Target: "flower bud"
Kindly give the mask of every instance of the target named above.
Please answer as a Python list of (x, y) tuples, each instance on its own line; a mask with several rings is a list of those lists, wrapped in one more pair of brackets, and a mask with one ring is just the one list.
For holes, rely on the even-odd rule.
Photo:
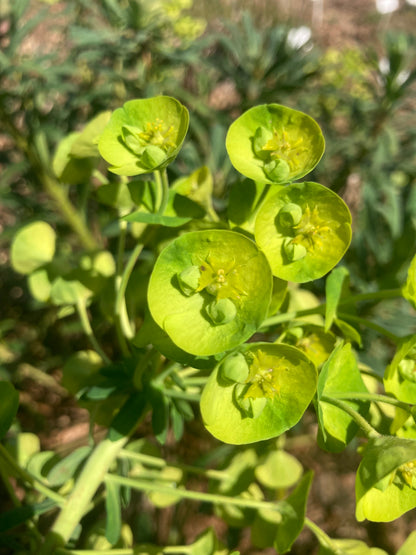
[(303, 214), (302, 209), (298, 204), (292, 203), (286, 203), (280, 210), (278, 214), (278, 222), (282, 227), (289, 228), (293, 227), (299, 223), (301, 219)]
[(183, 270), (181, 273), (177, 274), (177, 278), (179, 286), (181, 290), (184, 295), (189, 296), (195, 293), (197, 288), (198, 288), (200, 276), (201, 274), (198, 266), (193, 265)]

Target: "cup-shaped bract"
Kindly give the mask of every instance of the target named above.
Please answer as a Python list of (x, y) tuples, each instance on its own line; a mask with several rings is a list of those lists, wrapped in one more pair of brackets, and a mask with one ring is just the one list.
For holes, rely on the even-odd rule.
[(100, 137), (98, 144), (100, 154), (110, 165), (109, 170), (119, 175), (130, 176), (149, 173), (165, 167), (174, 160), (180, 149), (188, 129), (189, 121), (189, 114), (187, 109), (176, 99), (166, 96), (158, 96), (146, 99), (138, 99), (129, 101), (112, 113), (110, 120)]
[(272, 284), (272, 274), (266, 258), (253, 241), (239, 233), (226, 230), (204, 230), (187, 233), (173, 240), (160, 254), (154, 266), (148, 289), (148, 302), (150, 311), (155, 321), (169, 336), (176, 345), (185, 351), (195, 355), (204, 356), (213, 355), (234, 348), (249, 338), (259, 327), (267, 315), (271, 298)]
[(226, 137), (226, 148), (232, 164), (243, 175), (259, 182), (282, 184), (294, 181), (306, 175), (317, 165), (323, 154), (325, 147), (325, 142), (319, 126), (313, 118), (302, 112), (277, 104), (266, 104), (254, 107), (245, 112), (231, 124)]
[(320, 278), (332, 269), (344, 255), (351, 241), (351, 215), (347, 206), (337, 194), (322, 185), (312, 182), (292, 183), (279, 190), (265, 201), (258, 214), (255, 225), (255, 237), (256, 241), (268, 259), (274, 275), (285, 280), (301, 283)]
[(283, 344), (259, 343), (248, 343), (241, 347), (239, 354), (232, 353), (220, 362), (210, 377), (203, 391), (201, 399), (201, 412), (205, 426), (212, 435), (223, 442), (233, 444), (245, 444), (276, 437), (292, 427), (299, 421), (315, 394), (317, 381), (317, 371), (314, 365), (304, 353), (295, 347)]

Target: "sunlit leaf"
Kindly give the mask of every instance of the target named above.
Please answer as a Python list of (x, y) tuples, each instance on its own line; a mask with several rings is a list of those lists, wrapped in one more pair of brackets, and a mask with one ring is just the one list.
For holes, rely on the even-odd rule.
[(20, 229), (14, 238), (11, 248), (11, 262), (14, 269), (18, 272), (24, 274), (29, 274), (43, 266), (51, 261), (55, 253), (55, 243), (56, 237), (55, 232), (51, 226), (45, 222), (41, 221), (37, 221), (27, 225)]

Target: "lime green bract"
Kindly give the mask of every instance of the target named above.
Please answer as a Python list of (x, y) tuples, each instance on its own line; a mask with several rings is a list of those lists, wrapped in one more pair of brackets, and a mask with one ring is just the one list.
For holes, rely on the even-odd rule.
[(302, 283), (320, 278), (332, 269), (344, 255), (351, 241), (351, 216), (347, 206), (338, 195), (318, 183), (305, 182), (292, 184), (280, 189), (266, 200), (258, 214), (255, 225), (255, 235), (256, 241), (268, 259), (274, 275), (285, 280)]
[(280, 184), (291, 182), (304, 176), (316, 166), (323, 154), (325, 147), (324, 138), (318, 125), (313, 118), (302, 112), (277, 104), (268, 104), (254, 107), (242, 114), (229, 128), (226, 140), (226, 147), (232, 164), (240, 173), (258, 182), (268, 182)]
[(241, 346), (241, 352), (231, 354), (220, 363), (210, 377), (204, 389), (201, 399), (201, 411), (205, 426), (212, 435), (224, 442), (234, 444), (244, 444), (276, 437), (296, 424), (310, 403), (316, 390), (317, 372), (313, 363), (299, 350), (294, 347), (282, 344), (252, 343)]
[(130, 176), (148, 173), (165, 167), (174, 160), (180, 149), (188, 129), (189, 121), (188, 110), (176, 99), (166, 96), (159, 96), (154, 98), (133, 100), (125, 103), (123, 107), (116, 109), (113, 113), (99, 140), (98, 146), (100, 154), (110, 165), (109, 170), (119, 175)]
[(169, 336), (178, 347), (192, 354), (202, 356), (211, 355), (231, 349), (248, 339), (259, 327), (267, 315), (271, 298), (272, 284), (272, 274), (266, 258), (253, 241), (236, 232), (219, 230), (191, 232), (177, 238), (163, 250), (155, 264), (149, 283), (148, 296), (149, 309), (155, 321)]

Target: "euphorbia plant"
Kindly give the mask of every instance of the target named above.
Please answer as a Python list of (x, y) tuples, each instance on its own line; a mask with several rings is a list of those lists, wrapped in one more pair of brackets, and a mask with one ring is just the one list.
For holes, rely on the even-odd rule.
[[(11, 254), (15, 271), (28, 275), (31, 290), (38, 301), (58, 306), (62, 318), (76, 311), (92, 348), (75, 353), (63, 367), (63, 384), (90, 410), (92, 419), (109, 428), (107, 437), (93, 449), (77, 450), (58, 462), (35, 449), (22, 470), (2, 447), (0, 460), (37, 493), (39, 501), (51, 500), (46, 510), (58, 509), (58, 515), (45, 540), (35, 535), (35, 546), (43, 555), (85, 545), (74, 534), (85, 513), (100, 499), (96, 491), (104, 483), (107, 518), (105, 540), (123, 553), (197, 553), (202, 555), (222, 552), (210, 530), (190, 546), (146, 547), (135, 544), (122, 525), (120, 498), (133, 488), (146, 493), (153, 504), (161, 508), (188, 498), (213, 503), (221, 517), (233, 526), (251, 526), (253, 543), (260, 548), (272, 546), (280, 553), (288, 552), (304, 525), (314, 532), (321, 546), (320, 554), (373, 553), (365, 544), (331, 539), (304, 515), (312, 477), (287, 450), (306, 411), (315, 408), (320, 448), (339, 453), (358, 436), (363, 459), (357, 474), (357, 519), (392, 520), (416, 506), (415, 486), (416, 430), (414, 422), (415, 386), (415, 336), (400, 338), (351, 310), (359, 302), (403, 295), (415, 306), (414, 261), (403, 289), (350, 295), (347, 267), (338, 266), (351, 240), (351, 214), (340, 196), (314, 181), (297, 181), (311, 172), (323, 155), (324, 141), (318, 125), (309, 115), (277, 104), (258, 106), (241, 115), (230, 127), (225, 143), (232, 163), (245, 179), (235, 181), (229, 196), (228, 212), (215, 213), (212, 195), (212, 177), (205, 166), (169, 185), (167, 169), (179, 153), (188, 125), (188, 110), (175, 99), (163, 96), (129, 101), (112, 114), (102, 114), (56, 151), (54, 179), (73, 183), (89, 174), (100, 181), (94, 197), (117, 212), (118, 241), (116, 253), (100, 247), (105, 237), (78, 258), (64, 256), (54, 229), (44, 222), (32, 223), (15, 236)], [(238, 447), (217, 470), (166, 462), (154, 442), (134, 439), (136, 427), (150, 412), (155, 439), (164, 444), (170, 428), (178, 441), (188, 420), (196, 419), (193, 403), (199, 404), (203, 424), (213, 437)], [(379, 376), (359, 363), (360, 332), (356, 325), (373, 327), (398, 346), (384, 377), (386, 396), (372, 386)], [(0, 382), (1, 408), (3, 436), (17, 409), (16, 396), (10, 385)], [(185, 473), (202, 474), (213, 482), (208, 493), (187, 489)], [(301, 285), (326, 276), (324, 303)], [(394, 417), (376, 421), (370, 405), (391, 405)], [(113, 325), (119, 345), (110, 349), (104, 341)], [(93, 313), (108, 327), (101, 338)], [(106, 174), (97, 152), (110, 165)]]

